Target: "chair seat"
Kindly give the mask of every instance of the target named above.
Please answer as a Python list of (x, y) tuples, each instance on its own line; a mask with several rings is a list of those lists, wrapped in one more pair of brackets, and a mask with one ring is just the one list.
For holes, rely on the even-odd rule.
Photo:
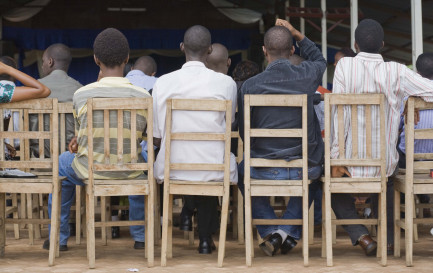
[[(53, 189), (53, 183), (52, 176), (40, 176), (36, 178), (0, 178), (0, 192), (17, 193), (52, 193)], [(67, 177), (59, 177), (58, 181), (59, 183)]]

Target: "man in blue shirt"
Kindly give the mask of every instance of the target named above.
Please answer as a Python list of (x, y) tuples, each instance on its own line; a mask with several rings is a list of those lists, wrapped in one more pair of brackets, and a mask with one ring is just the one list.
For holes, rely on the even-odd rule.
[(158, 78), (155, 77), (157, 70), (157, 65), (155, 61), (152, 57), (148, 56), (143, 56), (138, 58), (134, 64), (131, 71), (125, 76), (133, 85), (141, 87), (145, 89), (150, 92), (153, 88), (153, 86)]

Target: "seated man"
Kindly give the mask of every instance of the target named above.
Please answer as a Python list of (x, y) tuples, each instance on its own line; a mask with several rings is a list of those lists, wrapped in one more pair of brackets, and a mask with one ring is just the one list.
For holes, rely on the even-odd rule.
[[(202, 26), (197, 25), (191, 27), (185, 32), (184, 39), (180, 46), (186, 57), (186, 62), (181, 69), (160, 77), (154, 85), (153, 94), (154, 124), (154, 130), (155, 144), (161, 143), (161, 149), (156, 159), (154, 169), (156, 178), (160, 181), (164, 179), (165, 142), (166, 138), (165, 130), (166, 110), (166, 100), (172, 98), (195, 99), (210, 99), (231, 100), (233, 114), (236, 108), (236, 84), (230, 77), (213, 71), (205, 67), (207, 56), (212, 52), (210, 31)], [(224, 143), (220, 141), (173, 141), (171, 145), (171, 161), (178, 163), (223, 163), (224, 157)], [(225, 114), (221, 112), (213, 112), (185, 113), (189, 111), (173, 111), (173, 129), (185, 132), (225, 132)], [(200, 241), (198, 251), (202, 254), (210, 254), (215, 248), (211, 235), (216, 228), (214, 220), (217, 215), (217, 199), (213, 196), (195, 196), (195, 206), (197, 206), (198, 229)], [(223, 180), (223, 171), (170, 171), (170, 180), (206, 181)], [(231, 175), (230, 180), (237, 183), (237, 174), (236, 163), (233, 153), (230, 159)]]
[[(277, 20), (277, 25), (268, 30), (265, 35), (263, 51), (269, 64), (263, 72), (247, 80), (242, 86), (238, 105), (239, 119), (239, 131), (243, 140), (244, 135), (244, 96), (248, 94), (308, 94), (308, 145), (309, 179), (316, 180), (322, 173), (322, 167), (324, 152), (324, 145), (321, 135), (319, 122), (313, 108), (313, 97), (321, 81), (323, 73), (326, 68), (326, 62), (317, 46), (297, 30), (289, 22), (282, 20)], [(269, 256), (273, 256), (281, 248), (281, 253), (286, 254), (297, 244), (295, 240), (299, 240), (301, 236), (301, 226), (287, 225), (258, 225), (257, 229), (264, 242), (260, 244), (260, 248)], [(252, 141), (251, 154), (256, 158), (293, 160), (302, 156), (302, 140), (298, 138), (262, 138)], [(299, 110), (287, 107), (258, 107), (252, 109), (251, 120), (251, 126), (255, 128), (299, 128), (302, 120)], [(251, 168), (251, 178), (275, 180), (296, 179), (302, 179), (302, 171), (298, 168)], [(277, 219), (268, 197), (252, 197), (252, 215), (254, 219)], [(291, 197), (282, 219), (302, 219), (302, 197)], [(306, 60), (297, 66), (288, 61), (294, 51), (293, 38), (297, 40), (302, 55)], [(316, 181), (310, 185), (310, 191), (320, 187), (320, 182)], [(244, 166), (242, 161), (239, 167), (239, 173), (244, 174)], [(239, 187), (243, 192), (243, 179), (240, 179)]]
[[(394, 62), (385, 62), (379, 52), (384, 44), (384, 34), (382, 26), (376, 21), (371, 19), (361, 21), (355, 31), (355, 47), (358, 54), (354, 57), (343, 57), (336, 66), (333, 83), (333, 93), (340, 94), (348, 94), (377, 93), (385, 95), (386, 105), (385, 117), (386, 121), (386, 160), (387, 168), (386, 173), (388, 178), (387, 189), (387, 232), (388, 254), (393, 252), (394, 227), (393, 223), (393, 200), (394, 194), (392, 177), (397, 173), (398, 156), (397, 149), (398, 129), (400, 121), (400, 110), (405, 96), (419, 96), (428, 101), (433, 101), (433, 82), (423, 77), (401, 64)], [(353, 245), (360, 244), (367, 255), (375, 256), (377, 244), (370, 236), (366, 227), (362, 225), (348, 225), (343, 227), (349, 234)], [(355, 219), (359, 218), (355, 207), (353, 198), (348, 194), (332, 194), (331, 205), (338, 219)], [(341, 177), (345, 175), (353, 177), (374, 177), (380, 174), (378, 167), (340, 167), (334, 166), (331, 171), (332, 177)], [(333, 116), (331, 120), (331, 158), (339, 158), (338, 127), (333, 125), (338, 123), (337, 116)], [(351, 138), (345, 138), (346, 158), (351, 158)], [(359, 155), (365, 152), (365, 138), (359, 137), (358, 142)], [(380, 126), (378, 122), (372, 130), (372, 139), (378, 139), (380, 132)], [(351, 129), (350, 120), (346, 119), (344, 125), (344, 134), (348, 135)], [(373, 144), (372, 155), (378, 155), (380, 151), (377, 146)], [(377, 211), (377, 198), (372, 198), (373, 211)], [(358, 112), (358, 120), (365, 120), (362, 110)]]
[[(149, 93), (142, 88), (133, 86), (127, 79), (123, 78), (123, 69), (129, 58), (129, 47), (128, 42), (124, 35), (119, 31), (109, 27), (97, 35), (94, 44), (94, 54), (95, 62), (100, 68), (100, 78), (99, 82), (92, 83), (81, 88), (76, 91), (73, 98), (75, 124), (78, 132), (78, 136), (73, 138), (69, 145), (69, 152), (62, 153), (59, 158), (59, 175), (67, 177), (62, 183), (60, 232), (60, 251), (67, 251), (67, 241), (70, 235), (68, 226), (70, 209), (74, 199), (76, 185), (84, 186), (83, 180), (88, 178), (87, 122), (87, 108), (86, 104), (88, 99), (97, 97), (108, 98), (141, 98), (150, 97)], [(96, 173), (94, 179), (133, 179), (144, 173), (141, 171), (125, 171), (124, 173), (116, 172), (99, 174), (101, 173)], [(144, 231), (132, 234), (135, 241), (134, 248), (139, 249), (144, 248)], [(142, 122), (137, 123), (137, 131), (145, 132), (145, 119), (144, 114), (136, 119), (143, 119)], [(103, 150), (103, 143), (94, 142), (94, 150)], [(113, 143), (113, 147), (109, 150), (113, 153), (111, 157), (114, 158), (117, 144)], [(44, 249), (49, 249), (49, 240), (44, 242)], [(142, 135), (137, 135), (137, 147), (141, 139)], [(100, 157), (95, 157), (95, 162), (102, 163)], [(49, 200), (49, 213), (51, 213), (51, 194)], [(132, 211), (136, 209), (132, 203), (129, 209)], [(130, 139), (124, 138), (125, 143), (130, 143)], [(131, 158), (125, 152), (124, 158)], [(130, 151), (139, 154), (140, 150)], [(145, 214), (139, 211), (135, 215)], [(117, 134), (111, 138), (116, 139)]]
[(153, 86), (157, 79), (155, 75), (157, 71), (157, 65), (155, 61), (152, 57), (148, 56), (142, 56), (136, 60), (132, 67), (131, 71), (129, 71), (125, 77), (130, 81), (133, 85), (141, 87), (145, 89), (150, 92), (153, 88)]

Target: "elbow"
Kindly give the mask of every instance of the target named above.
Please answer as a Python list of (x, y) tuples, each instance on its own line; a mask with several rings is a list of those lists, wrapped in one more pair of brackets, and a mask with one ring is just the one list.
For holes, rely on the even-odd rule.
[(40, 94), (40, 98), (44, 98), (48, 97), (51, 93), (51, 90), (49, 88), (44, 85), (41, 89)]

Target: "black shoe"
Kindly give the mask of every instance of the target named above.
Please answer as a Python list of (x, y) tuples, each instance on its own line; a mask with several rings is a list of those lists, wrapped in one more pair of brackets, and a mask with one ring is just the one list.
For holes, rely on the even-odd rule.
[(287, 236), (286, 240), (283, 242), (280, 248), (281, 250), (281, 254), (286, 254), (293, 248), (297, 245), (297, 243), (291, 236)]
[(112, 235), (112, 239), (120, 238), (120, 227), (116, 226), (113, 226), (111, 229)]
[(280, 234), (276, 233), (272, 234), (272, 235), (265, 237), (264, 242), (259, 245), (259, 246), (264, 253), (269, 256), (273, 256), (280, 248), (282, 244), (282, 238)]
[(187, 231), (192, 231), (192, 215), (187, 215), (181, 214), (181, 217), (179, 226), (180, 230)]
[(145, 244), (146, 243), (142, 242), (135, 241), (134, 245), (134, 249), (143, 249), (145, 248)]
[[(45, 240), (43, 244), (43, 249), (49, 250), (50, 248), (50, 242), (49, 240)], [(68, 249), (67, 245), (60, 245), (59, 247), (59, 251), (67, 251)]]
[(209, 237), (205, 238), (200, 238), (200, 242), (198, 248), (198, 252), (201, 254), (211, 254), (212, 252), (212, 250), (216, 250), (216, 248), (214, 244), (212, 239)]
[(76, 225), (74, 223), (70, 223), (69, 226), (70, 232), (70, 236), (76, 236)]

